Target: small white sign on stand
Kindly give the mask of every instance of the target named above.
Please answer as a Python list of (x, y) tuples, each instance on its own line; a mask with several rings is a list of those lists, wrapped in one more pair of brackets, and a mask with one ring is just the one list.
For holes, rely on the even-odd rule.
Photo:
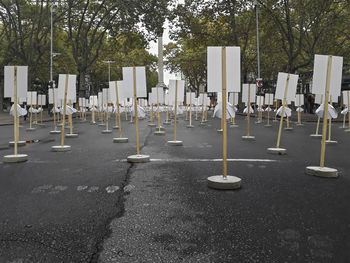
[(302, 107), (304, 104), (304, 94), (296, 94), (295, 103), (296, 108), (297, 106), (298, 121), (297, 126), (303, 126), (301, 119), (301, 112), (303, 111)]
[(255, 140), (255, 136), (251, 136), (250, 133), (250, 116), (252, 108), (251, 107), (251, 103), (255, 103), (256, 101), (256, 85), (252, 84), (243, 84), (242, 91), (242, 102), (245, 103), (247, 115), (247, 134), (246, 136), (242, 136), (242, 139), (248, 141), (253, 141)]
[(265, 104), (268, 106), (266, 110), (267, 112), (267, 125), (266, 123), (265, 127), (271, 127), (272, 125), (270, 123), (270, 117), (271, 107), (269, 106), (272, 106), (274, 101), (274, 94), (272, 93), (266, 93), (265, 96)]

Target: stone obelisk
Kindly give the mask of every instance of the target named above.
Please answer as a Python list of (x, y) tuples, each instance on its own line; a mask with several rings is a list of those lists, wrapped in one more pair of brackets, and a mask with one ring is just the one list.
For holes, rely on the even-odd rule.
[(163, 54), (163, 39), (161, 34), (158, 38), (158, 82), (157, 87), (167, 88), (166, 87), (166, 85), (164, 83), (164, 71)]

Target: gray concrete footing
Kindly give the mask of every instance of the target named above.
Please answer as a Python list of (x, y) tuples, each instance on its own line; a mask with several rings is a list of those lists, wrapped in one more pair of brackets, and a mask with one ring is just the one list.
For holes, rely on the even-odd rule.
[(225, 178), (221, 175), (214, 175), (216, 176), (211, 176), (207, 178), (207, 181), (208, 187), (215, 189), (222, 190), (232, 190), (237, 189), (241, 187), (241, 179), (237, 177), (233, 176), (229, 176), (229, 175)]
[(268, 147), (267, 152), (271, 154), (281, 155), (285, 155), (287, 152), (287, 150), (283, 148), (269, 148)]
[(338, 170), (333, 168), (324, 167), (314, 166), (313, 166), (306, 167), (306, 171), (305, 169), (306, 174), (319, 177), (332, 178), (337, 178), (338, 176)]
[(26, 154), (19, 154), (15, 155), (7, 155), (3, 157), (3, 162), (6, 163), (17, 163), (24, 162), (28, 160), (28, 155)]
[(150, 162), (150, 156), (148, 155), (132, 155), (127, 157), (127, 161), (130, 163), (143, 163)]

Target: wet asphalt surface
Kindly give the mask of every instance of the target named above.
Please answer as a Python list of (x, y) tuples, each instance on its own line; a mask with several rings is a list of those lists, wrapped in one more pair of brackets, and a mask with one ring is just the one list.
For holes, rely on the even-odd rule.
[[(228, 173), (242, 178), (242, 189), (234, 191), (219, 191), (207, 188), (206, 177), (221, 173), (222, 162), (212, 161), (222, 156), (222, 138), (216, 131), (221, 121), (210, 119), (206, 126), (201, 127), (194, 120), (195, 129), (185, 129), (186, 121), (179, 119), (177, 138), (184, 141), (184, 147), (168, 147), (166, 142), (173, 139), (173, 125), (166, 127), (166, 136), (155, 136), (146, 119), (140, 122), (141, 152), (150, 155), (153, 161), (145, 164), (128, 164), (125, 160), (128, 155), (135, 154), (135, 138), (134, 125), (123, 121), (124, 134), (129, 138), (129, 144), (114, 144), (111, 139), (120, 135), (116, 129), (110, 134), (100, 134), (104, 128), (77, 121), (74, 126), (79, 138), (66, 139), (66, 144), (72, 145), (72, 151), (67, 153), (54, 153), (50, 151), (51, 145), (59, 145), (60, 135), (47, 135), (51, 127), (41, 128), (29, 133), (22, 129), (20, 137), (27, 140), (35, 139), (40, 141), (20, 148), (20, 153), (29, 154), (29, 162), (20, 164), (0, 164), (0, 262), (348, 262), (350, 255), (350, 198), (349, 159), (350, 135), (338, 128), (340, 123), (333, 123), (332, 138), (338, 140), (338, 146), (327, 146), (326, 165), (341, 171), (338, 179), (325, 179), (305, 175), (305, 166), (319, 164), (320, 140), (310, 138), (309, 134), (314, 133), (316, 123), (306, 123), (304, 127), (295, 127), (294, 131), (283, 131), (280, 145), (288, 150), (286, 157), (267, 154), (266, 148), (275, 146), (278, 124), (274, 123), (272, 128), (266, 128), (261, 124), (252, 124), (251, 134), (256, 136), (256, 142), (241, 141), (241, 136), (246, 134), (246, 122), (243, 116), (238, 116), (239, 128), (228, 128), (228, 159), (249, 159), (228, 161)], [(13, 152), (6, 144), (12, 137), (12, 126), (1, 126), (0, 131), (0, 152), (2, 156)]]

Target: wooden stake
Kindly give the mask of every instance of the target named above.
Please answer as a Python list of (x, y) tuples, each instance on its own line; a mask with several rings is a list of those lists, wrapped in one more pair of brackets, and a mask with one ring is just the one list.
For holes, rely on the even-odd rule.
[(287, 95), (289, 83), (290, 77), (290, 75), (288, 74), (286, 82), (286, 85), (284, 95), (282, 108), (282, 112), (281, 117), (279, 129), (277, 142), (276, 147), (277, 148), (281, 147), (280, 146), (280, 141), (283, 125), (283, 121), (284, 117), (285, 109), (287, 102)]
[(251, 104), (250, 99), (250, 84), (248, 84), (248, 106), (247, 121), (247, 136), (250, 136), (250, 109), (251, 105), (250, 102)]
[(55, 93), (54, 91), (55, 89), (53, 85), (52, 89), (53, 101), (53, 108), (54, 124), (54, 131), (56, 131), (56, 126), (57, 128), (56, 123), (56, 116), (55, 109), (56, 111), (55, 97)]
[(322, 140), (321, 145), (321, 149), (320, 166), (323, 167), (324, 167), (325, 160), (325, 156), (326, 142), (325, 144), (326, 139), (327, 127), (328, 107), (329, 92), (330, 86), (331, 77), (332, 57), (333, 56), (329, 56), (328, 59), (327, 77), (326, 84), (325, 92), (324, 105), (323, 123)]
[(14, 70), (14, 155), (17, 155), (18, 153), (18, 126), (19, 126), (17, 122), (17, 106), (18, 102), (17, 87), (17, 68), (15, 65)]
[(192, 92), (190, 92), (190, 114), (189, 119), (190, 117), (190, 123), (189, 124), (191, 127), (192, 123)]
[(227, 133), (226, 126), (227, 128), (226, 115), (226, 48), (222, 46), (222, 118), (224, 119), (223, 124), (223, 174), (223, 178), (226, 179), (227, 177)]
[(43, 112), (43, 105), (42, 100), (43, 96), (42, 98), (43, 95), (40, 96), (41, 101), (39, 102), (41, 102), (41, 106), (40, 119), (41, 125), (43, 121), (43, 117), (42, 119), (43, 115), (42, 116)]
[(136, 141), (137, 151), (137, 155), (140, 155), (139, 141), (138, 126), (138, 113), (137, 104), (137, 100), (136, 77), (136, 69), (137, 68), (133, 67), (133, 76), (134, 100), (135, 119), (136, 133)]
[(30, 102), (30, 111), (31, 109), (30, 116), (30, 129), (32, 129), (32, 116), (33, 106), (32, 102), (33, 104), (32, 97), (32, 92), (29, 94), (31, 95)]
[(61, 140), (61, 147), (65, 146), (64, 145), (64, 141), (65, 135), (64, 136), (65, 130), (65, 124), (66, 108), (67, 98), (68, 82), (69, 76), (70, 75), (66, 74), (65, 87), (64, 100), (62, 122)]

